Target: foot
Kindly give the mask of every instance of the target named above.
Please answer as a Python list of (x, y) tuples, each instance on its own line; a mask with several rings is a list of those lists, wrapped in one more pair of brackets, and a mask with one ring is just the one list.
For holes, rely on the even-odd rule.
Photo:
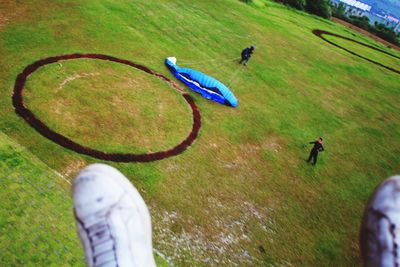
[(152, 249), (152, 237), (150, 216), (146, 204), (138, 192), (125, 176), (116, 169), (110, 166), (103, 164), (92, 164), (80, 171), (73, 183), (73, 193), (75, 217), (78, 230), (85, 252), (86, 260), (89, 266), (117, 266), (121, 267), (128, 266), (155, 266)]
[(400, 265), (400, 206), (400, 176), (394, 176), (385, 180), (376, 188), (365, 209), (360, 234), (360, 246), (362, 256), (365, 266), (376, 266), (383, 267)]

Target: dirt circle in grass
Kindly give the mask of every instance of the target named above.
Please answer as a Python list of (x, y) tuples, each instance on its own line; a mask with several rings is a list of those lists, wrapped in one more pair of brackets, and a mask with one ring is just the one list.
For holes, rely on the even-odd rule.
[[(79, 153), (91, 156), (99, 159), (118, 162), (148, 162), (162, 159), (180, 154), (191, 145), (197, 137), (201, 126), (201, 118), (199, 110), (191, 97), (175, 83), (165, 76), (150, 69), (145, 66), (126, 60), (100, 54), (70, 54), (51, 57), (39, 60), (26, 67), (16, 78), (12, 100), (17, 113), (43, 136), (64, 147)], [(176, 97), (171, 106), (163, 99), (169, 97), (168, 88), (165, 84), (172, 86), (183, 98)], [(33, 73), (44, 79), (33, 79), (28, 81), (28, 77)], [(182, 103), (187, 104), (190, 108), (182, 111)], [(192, 120), (187, 118), (187, 111), (192, 111)], [(189, 134), (185, 130), (191, 123), (191, 130)], [(96, 62), (98, 69), (93, 69), (93, 62)], [(35, 106), (34, 112), (26, 106)], [(153, 143), (157, 143), (157, 148), (152, 147)], [(158, 77), (149, 81), (148, 77)], [(52, 68), (50, 72), (44, 69)], [(141, 75), (143, 72), (151, 75)], [(118, 88), (118, 95), (114, 92)]]
[(397, 59), (400, 59), (400, 57), (399, 57), (388, 52), (367, 44), (358, 41), (341, 35), (322, 30), (316, 29), (312, 31), (312, 33), (326, 42), (353, 55), (354, 55), (370, 62), (377, 65), (387, 69), (398, 74), (400, 74), (400, 70), (398, 70), (371, 59), (361, 55), (342, 46), (331, 41), (324, 37), (324, 35), (327, 35), (343, 39), (360, 45), (374, 50), (385, 54)]

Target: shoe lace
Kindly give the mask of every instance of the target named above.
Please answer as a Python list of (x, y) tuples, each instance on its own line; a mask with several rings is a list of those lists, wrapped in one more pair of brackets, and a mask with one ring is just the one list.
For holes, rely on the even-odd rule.
[(99, 221), (95, 224), (85, 229), (89, 238), (90, 244), (93, 254), (93, 262), (95, 267), (108, 266), (118, 266), (116, 254), (115, 249), (115, 241), (112, 235), (108, 224), (105, 218)]

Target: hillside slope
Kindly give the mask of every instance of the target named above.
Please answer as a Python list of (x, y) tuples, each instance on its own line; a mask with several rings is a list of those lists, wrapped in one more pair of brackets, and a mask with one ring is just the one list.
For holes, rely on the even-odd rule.
[(0, 205), (0, 236), (1, 240), (0, 250), (2, 255), (0, 262), (2, 266), (35, 265), (47, 266), (57, 263), (62, 263), (68, 265), (82, 265), (83, 254), (76, 234), (72, 211), (72, 203), (69, 191), (69, 184), (61, 175), (54, 172), (34, 156), (1, 132), (0, 134), (0, 160), (1, 172), (0, 176), (1, 186), (0, 194), (2, 201)]
[[(68, 179), (72, 179), (79, 168), (99, 160), (76, 153), (56, 144), (42, 136), (15, 113), (11, 100), (15, 77), (30, 63), (50, 56), (74, 53), (100, 53), (137, 62), (174, 79), (163, 63), (166, 56), (177, 56), (179, 66), (191, 67), (211, 75), (230, 86), (239, 101), (239, 107), (234, 109), (206, 100), (186, 88), (201, 111), (202, 123), (199, 137), (189, 149), (180, 155), (151, 163), (108, 163), (118, 168), (131, 179), (140, 190), (150, 207), (153, 220), (154, 244), (178, 266), (319, 266), (353, 266), (359, 264), (358, 229), (364, 204), (373, 188), (388, 175), (398, 172), (400, 167), (400, 94), (399, 75), (340, 50), (313, 35), (311, 30), (320, 29), (337, 33), (400, 55), (361, 35), (334, 23), (266, 1), (249, 6), (237, 1), (187, 1), (154, 0), (146, 1), (50, 1), (39, 0), (24, 3), (10, 2), (2, 7), (0, 25), (0, 129), (45, 164)], [(25, 98), (30, 109), (52, 128), (88, 146), (113, 152), (132, 152), (155, 151), (172, 146), (190, 131), (191, 119), (190, 110), (175, 90), (159, 80), (114, 64), (83, 60), (52, 65), (40, 69), (28, 79)], [(304, 163), (310, 148), (307, 143), (322, 135), (326, 141), (326, 149), (315, 168)], [(342, 44), (399, 69), (400, 63), (389, 56), (338, 40)], [(255, 43), (257, 49), (247, 68), (242, 67), (235, 61), (243, 48)], [(9, 263), (31, 261), (32, 250), (18, 250), (6, 259)], [(1, 189), (4, 210), (19, 212), (8, 195), (11, 190), (10, 185)], [(71, 224), (66, 204), (49, 197), (48, 205), (56, 205), (64, 217), (60, 219), (67, 225)], [(76, 249), (76, 240), (65, 245), (70, 250)], [(35, 177), (42, 176), (39, 171), (28, 175)], [(81, 255), (70, 262), (81, 262)], [(56, 257), (48, 259), (58, 265)]]

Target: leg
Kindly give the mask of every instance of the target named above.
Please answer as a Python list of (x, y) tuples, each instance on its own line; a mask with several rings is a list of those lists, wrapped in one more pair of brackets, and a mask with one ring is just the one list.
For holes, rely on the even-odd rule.
[(103, 164), (92, 164), (80, 171), (73, 183), (73, 190), (74, 210), (77, 227), (85, 252), (86, 260), (89, 266), (148, 266), (155, 267), (154, 257), (153, 259), (151, 225), (150, 216), (146, 205), (139, 193), (125, 176), (116, 169), (110, 166)]
[(313, 157), (313, 151), (311, 151), (307, 160), (307, 162), (310, 162)]
[(307, 162), (310, 162), (312, 158), (312, 153), (310, 153), (310, 156), (308, 156)]
[(363, 218), (360, 233), (360, 246), (361, 254), (364, 266), (368, 267), (377, 266), (381, 267), (386, 266), (397, 266), (400, 262), (400, 238), (398, 234), (400, 227), (400, 176), (393, 176), (383, 181), (375, 190), (364, 210)]
[(313, 155), (313, 161), (312, 165), (315, 165), (317, 161), (318, 153), (319, 152), (315, 152)]

